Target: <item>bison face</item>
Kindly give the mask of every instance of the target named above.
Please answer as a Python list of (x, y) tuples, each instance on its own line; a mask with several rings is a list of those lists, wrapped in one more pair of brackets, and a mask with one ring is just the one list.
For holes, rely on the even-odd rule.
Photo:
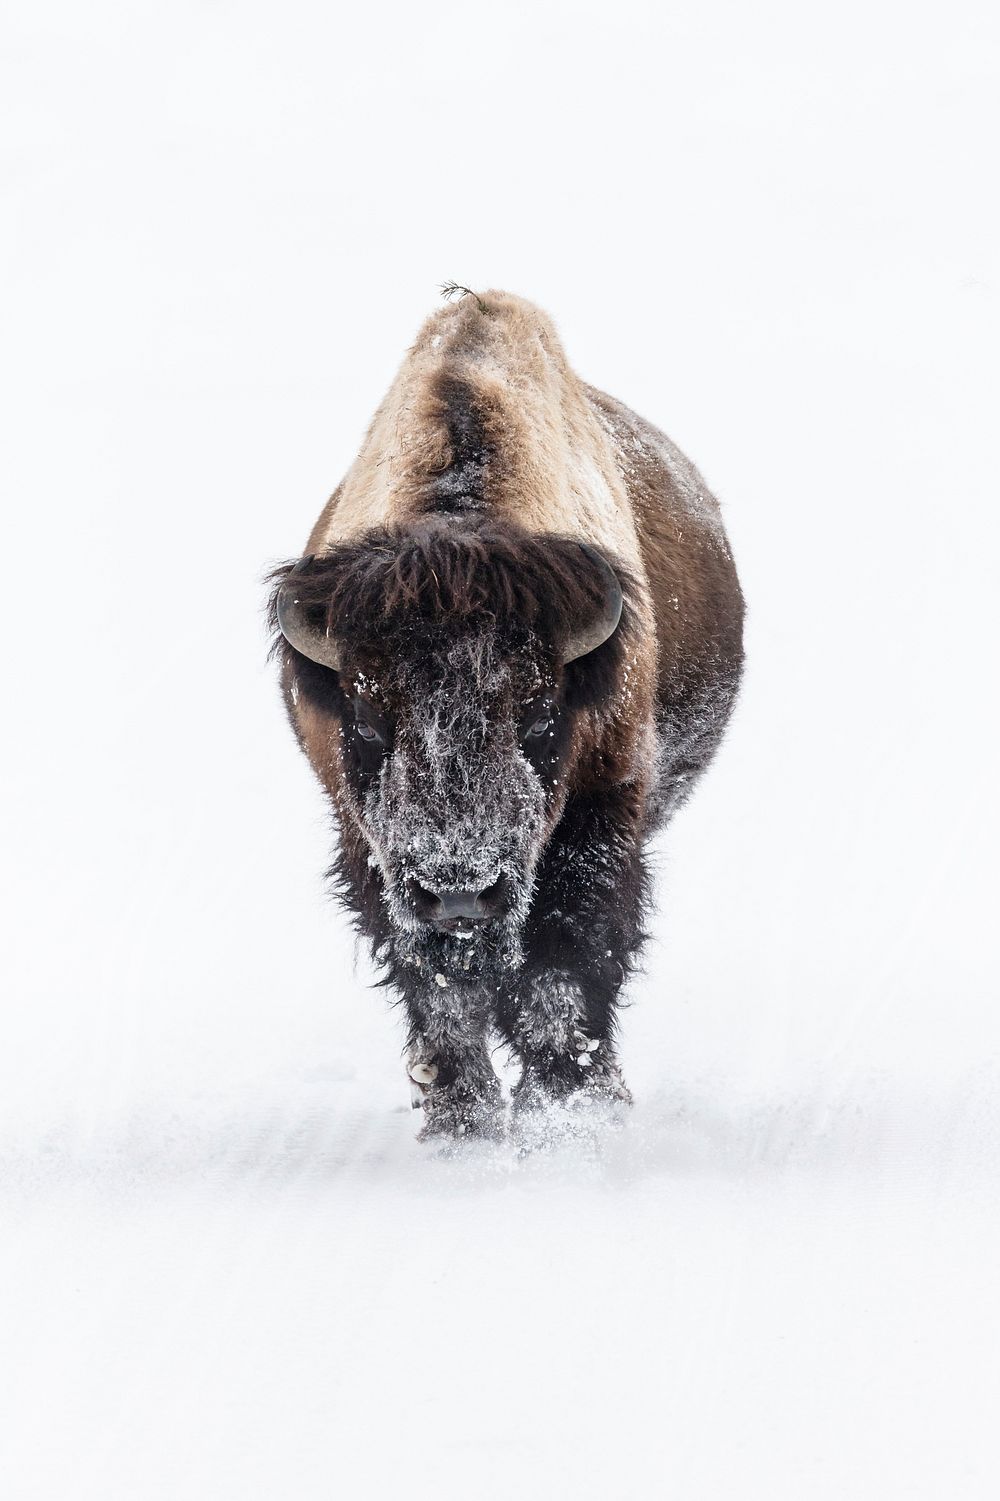
[(572, 719), (560, 705), (555, 677), (527, 646), (510, 655), (493, 630), (458, 635), (434, 649), (341, 675), (347, 680), (340, 725), (344, 790), (367, 840), (392, 923), (406, 946), (417, 954), (436, 938), (450, 938), (467, 946), (466, 953), (489, 952), (516, 962), (540, 853), (565, 801), (563, 767)]
[[(375, 927), (368, 899), (375, 881), (398, 955), (416, 964), (453, 962), (460, 947), (464, 969), (516, 963), (538, 863), (583, 755), (600, 756), (593, 719), (623, 687), (623, 574), (591, 546), (573, 539), (534, 536), (492, 518), (430, 516), (405, 528), (372, 532), (357, 541), (278, 570), (271, 606), (284, 657), (289, 706), (304, 749), (338, 806), (346, 835), (340, 869), (364, 924)], [(591, 710), (590, 738), (577, 727)]]

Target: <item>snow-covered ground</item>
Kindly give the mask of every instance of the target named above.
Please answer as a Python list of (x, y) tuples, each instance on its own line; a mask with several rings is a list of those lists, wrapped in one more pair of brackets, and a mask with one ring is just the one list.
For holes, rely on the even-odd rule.
[[(5, 255), (3, 513), (6, 600), (0, 1081), (0, 1475), (5, 1499), (557, 1497), (994, 1498), (1000, 1486), (1000, 1027), (996, 924), (997, 227), (998, 27), (994, 6), (653, 4), (526, 3), (494, 8), (116, 4), (11, 7), (3, 56)], [(624, 1027), (624, 1065), (638, 1102), (624, 1130), (521, 1160), (502, 1148), (442, 1159), (414, 1144), (395, 1019), (323, 892), (327, 817), (279, 709), (259, 616), (263, 567), (298, 550), (442, 280), (518, 290), (553, 313), (577, 370), (667, 428), (721, 494), (750, 605), (746, 691), (722, 756), (659, 850), (661, 921)]]

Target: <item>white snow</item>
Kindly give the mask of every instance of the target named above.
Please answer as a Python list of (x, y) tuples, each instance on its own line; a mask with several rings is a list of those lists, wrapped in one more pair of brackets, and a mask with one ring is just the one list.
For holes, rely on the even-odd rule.
[[(995, 7), (963, 0), (949, 10), (854, 0), (826, 14), (788, 3), (520, 4), (504, 11), (243, 6), (97, 4), (9, 8), (0, 87), (5, 110), (4, 546), (6, 606), (0, 979), (0, 1474), (11, 1501), (553, 1498), (994, 1501), (1000, 1482), (1000, 1024), (996, 946), (997, 204), (998, 23)], [(446, 277), (530, 295), (554, 315), (576, 370), (667, 430), (719, 494), (750, 602), (748, 680), (727, 746), (661, 848), (656, 940), (623, 1022), (623, 1071), (638, 1102), (620, 1130), (576, 1124), (547, 1152), (467, 1146), (451, 1159), (416, 1145), (398, 1022), (322, 889), (329, 819), (284, 719), (259, 616), (264, 566), (299, 549)]]

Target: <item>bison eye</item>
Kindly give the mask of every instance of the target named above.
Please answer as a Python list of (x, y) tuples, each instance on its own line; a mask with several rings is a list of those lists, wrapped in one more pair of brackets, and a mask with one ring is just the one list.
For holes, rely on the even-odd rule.
[(551, 727), (553, 722), (551, 717), (547, 715), (543, 715), (537, 719), (530, 727), (527, 732), (528, 737), (539, 737), (546, 733)]
[(359, 720), (356, 724), (357, 731), (362, 740), (370, 743), (378, 739), (379, 737), (376, 731), (370, 724), (365, 721)]

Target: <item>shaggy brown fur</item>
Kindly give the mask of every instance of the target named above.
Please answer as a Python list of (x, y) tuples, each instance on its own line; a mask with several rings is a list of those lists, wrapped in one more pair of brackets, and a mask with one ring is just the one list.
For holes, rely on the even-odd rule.
[[(297, 594), (336, 635), (347, 642), (376, 623), (409, 616), (432, 627), (460, 619), (472, 622), (486, 618), (498, 626), (538, 632), (554, 646), (570, 632), (578, 619), (601, 605), (600, 581), (576, 539), (553, 536), (533, 537), (518, 526), (486, 516), (469, 516), (459, 531), (450, 516), (430, 516), (373, 530), (357, 541), (338, 544), (301, 566)], [(286, 568), (275, 571), (275, 581), (287, 576)]]
[(435, 506), (444, 476), (478, 466), (482, 472), (473, 476), (473, 497), (489, 504), (493, 516), (515, 521), (528, 532), (579, 535), (634, 568), (639, 564), (639, 546), (625, 482), (604, 429), (584, 387), (570, 369), (550, 320), (533, 305), (504, 292), (484, 292), (485, 315), (471, 296), (442, 309), (426, 322), (373, 420), (360, 453), (311, 533), (307, 552), (325, 552), (335, 543), (391, 521), (402, 523)]
[[(355, 461), (313, 528), (295, 583), (296, 600), (339, 643), (338, 672), (313, 662), (278, 637), (287, 707), (302, 745), (338, 812), (342, 836), (336, 874), (340, 891), (407, 1004), (411, 1056), (430, 1131), (495, 1129), (497, 1100), (485, 1044), (497, 1027), (523, 1059), (522, 1101), (579, 1090), (624, 1098), (614, 1053), (615, 1001), (640, 949), (648, 887), (642, 844), (684, 799), (719, 744), (740, 680), (743, 602), (717, 505), (698, 472), (659, 431), (573, 374), (547, 316), (509, 293), (488, 292), (442, 309), (425, 324), (376, 415)], [(621, 581), (625, 602), (620, 626), (603, 645), (563, 667), (563, 645), (601, 602), (602, 577), (581, 542), (598, 549)], [(450, 892), (470, 887), (489, 902), (488, 920), (464, 944), (424, 916)], [(275, 598), (292, 565), (275, 573)]]

